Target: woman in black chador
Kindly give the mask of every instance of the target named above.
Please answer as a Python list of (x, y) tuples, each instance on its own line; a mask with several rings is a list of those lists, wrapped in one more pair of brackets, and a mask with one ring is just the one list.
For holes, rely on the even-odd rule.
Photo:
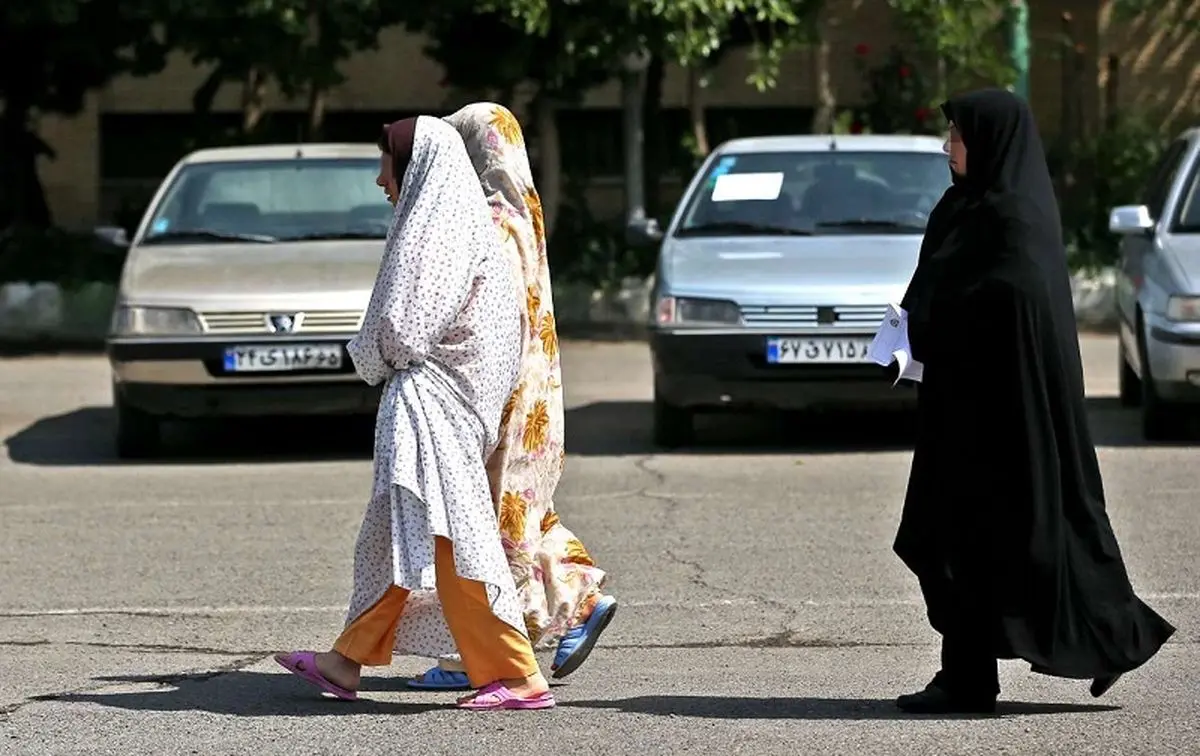
[(905, 298), (913, 356), (926, 366), (919, 392), (918, 437), (895, 551), (919, 579), (932, 627), (942, 634), (942, 668), (925, 690), (898, 698), (898, 707), (911, 712), (994, 712), (998, 693), (997, 658), (1021, 658), (1038, 673), (1092, 681), (1091, 693), (1098, 698), (1122, 675), (1149, 660), (1175, 629), (1134, 595), (1106, 510), (1104, 492), (1085, 410), (1082, 365), (1056, 199), (1033, 117), (1023, 101), (1002, 90), (983, 90), (952, 99), (941, 108), (950, 123), (949, 153), (953, 184), (931, 213), (917, 268)]

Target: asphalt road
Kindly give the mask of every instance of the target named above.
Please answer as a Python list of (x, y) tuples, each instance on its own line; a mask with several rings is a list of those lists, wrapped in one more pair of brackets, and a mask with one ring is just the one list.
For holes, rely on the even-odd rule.
[(0, 754), (696, 753), (889, 754), (948, 753), (1200, 753), (1200, 583), (1195, 544), (1200, 532), (1200, 481), (1195, 447), (1144, 445), (1133, 414), (1116, 406), (1115, 343), (1093, 336), (1084, 340), (1092, 410), (1114, 523), (1138, 591), (1180, 628), (1163, 652), (1097, 703), (1082, 683), (1036, 676), (1020, 663), (1004, 663), (1002, 713), (990, 718), (908, 718), (893, 709), (893, 696), (923, 686), (936, 667), (937, 638), (926, 626), (915, 582), (890, 551), (910, 457), (905, 417), (725, 418), (703, 423), (698, 447), (660, 454), (649, 443), (649, 365), (644, 345), (575, 343), (564, 345), (570, 457), (558, 498), (560, 512), (609, 572), (622, 609), (589, 662), (555, 691), (561, 706), (552, 712), (474, 714), (450, 709), (454, 694), (406, 693), (401, 679), (427, 665), (405, 657), (367, 681), (359, 704), (325, 700), (277, 668), (268, 655), (280, 649), (327, 647), (339, 629), (348, 595), (353, 542), (370, 484), (369, 429), (313, 423), (223, 425), (176, 434), (174, 458), (156, 464), (120, 465), (110, 454), (107, 367), (98, 356), (0, 359), (0, 710)]

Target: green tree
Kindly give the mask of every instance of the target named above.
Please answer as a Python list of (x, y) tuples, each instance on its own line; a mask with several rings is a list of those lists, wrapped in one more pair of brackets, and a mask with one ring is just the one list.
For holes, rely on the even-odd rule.
[(533, 122), (531, 138), (536, 140), (540, 172), (539, 183), (548, 233), (555, 227), (562, 191), (561, 163), (556, 113), (561, 106), (579, 102), (586, 91), (611, 79), (613, 69), (610, 63), (614, 41), (611, 25), (624, 19), (612, 12), (616, 3), (602, 2), (585, 12), (554, 14), (553, 23), (541, 17), (542, 8), (523, 8), (523, 0), (514, 0), (510, 8), (497, 8), (501, 3), (491, 3), (475, 12), (473, 3), (462, 0), (438, 4), (438, 12), (422, 13), (406, 21), (410, 29), (424, 33), (431, 39), (425, 52), (444, 68), (447, 83), (462, 91), (516, 105), (518, 89), (530, 84), (533, 90), (529, 104)]
[[(642, 53), (659, 76), (667, 63), (674, 63), (699, 71), (723, 51), (734, 45), (749, 46), (755, 64), (747, 82), (762, 89), (774, 86), (781, 55), (798, 40), (804, 11), (820, 0), (593, 0), (585, 4), (572, 0), (489, 0), (480, 4), (463, 0), (444, 0), (432, 8), (414, 9), (406, 20), (408, 27), (432, 38), (427, 53), (445, 68), (448, 82), (463, 90), (512, 102), (523, 84), (532, 88), (531, 112), (541, 165), (540, 181), (548, 227), (552, 228), (561, 194), (561, 174), (555, 113), (562, 106), (580, 102), (587, 91), (622, 75), (627, 58)], [(654, 112), (662, 89), (651, 84), (647, 92), (648, 111)]]
[(277, 74), (285, 95), (292, 97), (303, 95), (307, 98), (308, 136), (312, 139), (319, 138), (323, 124), (326, 93), (346, 80), (339, 68), (340, 64), (358, 52), (378, 49), (380, 31), (400, 22), (403, 17), (401, 10), (403, 4), (386, 0), (303, 0), (306, 28), (295, 55), (296, 65), (283, 68)]
[(984, 83), (999, 86), (1012, 86), (1016, 77), (1004, 34), (1008, 24), (1010, 0), (973, 0), (969, 2), (955, 2), (951, 0), (889, 0), (901, 27), (911, 39), (917, 57), (933, 64), (935, 68), (933, 105), (943, 100), (952, 92)]
[(357, 52), (377, 48), (379, 31), (400, 21), (400, 4), (379, 0), (252, 0), (235, 4), (214, 0), (207, 3), (193, 0), (160, 0), (165, 6), (163, 11), (169, 44), (190, 54), (193, 64), (212, 68), (194, 96), (193, 103), (197, 113), (209, 113), (218, 90), (228, 82), (241, 86), (242, 134), (253, 134), (266, 113), (265, 96), (269, 84), (275, 82), (287, 98), (307, 98), (308, 138), (318, 138), (323, 123), (326, 92), (344, 81), (338, 65)]
[[(748, 50), (754, 63), (746, 83), (761, 91), (775, 87), (782, 55), (799, 46), (818, 45), (820, 41), (821, 18), (826, 5), (825, 0), (791, 0), (790, 2), (754, 3), (733, 3), (737, 7), (723, 19), (712, 19), (712, 26), (698, 30), (691, 21), (682, 25), (691, 32), (660, 51), (669, 59), (685, 67), (689, 78), (688, 104), (690, 123), (688, 143), (697, 161), (707, 155), (710, 147), (707, 139), (702, 91), (707, 86), (709, 74), (734, 50)], [(721, 32), (716, 38), (703, 36), (714, 32)], [(821, 75), (813, 72), (819, 86)]]
[(53, 149), (38, 136), (34, 119), (41, 114), (75, 115), (83, 109), (87, 94), (123, 74), (150, 74), (165, 66), (166, 47), (155, 33), (151, 0), (22, 0), (0, 4), (0, 206), (0, 229), (16, 224), (47, 228), (52, 220), (38, 175), (36, 161), (41, 156), (54, 157)]

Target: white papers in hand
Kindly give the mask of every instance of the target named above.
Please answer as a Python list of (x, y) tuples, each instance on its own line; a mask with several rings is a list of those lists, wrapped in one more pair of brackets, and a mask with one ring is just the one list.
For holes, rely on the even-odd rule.
[(869, 356), (872, 361), (886, 367), (896, 362), (900, 370), (894, 385), (902, 379), (921, 382), (923, 374), (923, 364), (913, 359), (908, 336), (908, 313), (896, 304), (889, 304), (885, 317), (878, 330), (869, 350)]

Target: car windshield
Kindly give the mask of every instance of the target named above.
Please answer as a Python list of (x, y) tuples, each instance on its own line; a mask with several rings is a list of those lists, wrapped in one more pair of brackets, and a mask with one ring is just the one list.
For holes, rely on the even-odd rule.
[(393, 209), (375, 182), (379, 165), (376, 159), (301, 159), (199, 163), (187, 165), (177, 174), (155, 210), (142, 244), (173, 243), (273, 242), (306, 239), (385, 239)]
[(680, 236), (817, 235), (826, 234), (923, 234), (928, 214), (949, 185), (950, 176), (945, 155), (939, 153), (864, 151), (838, 151), (812, 152), (770, 152), (726, 155), (713, 162), (687, 205), (675, 235)]

